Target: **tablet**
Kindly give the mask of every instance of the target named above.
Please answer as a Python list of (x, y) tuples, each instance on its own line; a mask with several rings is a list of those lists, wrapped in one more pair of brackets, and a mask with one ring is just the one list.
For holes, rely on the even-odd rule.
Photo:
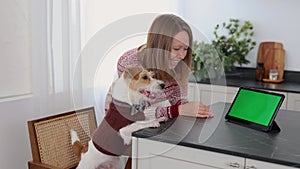
[(230, 107), (225, 117), (226, 121), (237, 123), (247, 127), (249, 127), (264, 131), (280, 130), (278, 126), (274, 120), (285, 97), (283, 94), (262, 90), (251, 88), (244, 87), (240, 87), (238, 92), (235, 97), (233, 102)]

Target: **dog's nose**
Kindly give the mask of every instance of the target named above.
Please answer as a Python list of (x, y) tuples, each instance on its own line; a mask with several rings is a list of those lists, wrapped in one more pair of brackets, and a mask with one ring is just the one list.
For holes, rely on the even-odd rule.
[(165, 85), (166, 84), (162, 83), (159, 85), (161, 88), (162, 89), (164, 89)]

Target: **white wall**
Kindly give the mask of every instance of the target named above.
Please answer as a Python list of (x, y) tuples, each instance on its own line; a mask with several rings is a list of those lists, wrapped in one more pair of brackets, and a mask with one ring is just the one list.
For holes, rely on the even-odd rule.
[[(84, 47), (88, 40), (98, 32), (102, 28), (122, 18), (137, 14), (150, 13), (161, 13), (168, 12), (177, 13), (178, 5), (178, 0), (154, 0), (150, 1), (146, 0), (132, 0), (128, 1), (112, 0), (108, 1), (100, 0), (81, 0), (82, 9), (81, 7), (82, 25), (82, 47)], [(122, 29), (120, 27), (120, 32)]]
[(299, 35), (300, 25), (299, 19), (300, 17), (300, 0), (228, 0), (224, 1), (216, 0), (191, 0), (185, 1), (181, 0), (179, 6), (181, 15), (190, 23), (199, 29), (211, 39), (214, 38), (213, 35), (214, 26), (219, 23), (226, 21), (230, 18), (235, 18), (243, 20), (249, 20), (253, 23), (255, 32), (254, 40), (258, 43), (256, 47), (247, 57), (252, 63), (244, 67), (256, 67), (257, 50), (259, 43), (263, 41), (275, 41), (282, 42), (286, 51), (286, 60), (285, 69), (288, 70), (300, 71), (299, 47), (300, 41)]
[[(29, 24), (30, 20), (30, 14), (28, 8), (29, 4), (29, 0), (25, 0), (23, 1), (1, 1), (0, 14), (0, 21), (2, 21), (1, 25), (6, 25), (0, 27), (0, 56), (1, 60), (0, 65), (0, 73), (1, 81), (5, 83), (0, 83), (0, 98), (8, 98), (14, 96), (20, 96), (27, 95), (32, 93), (31, 72), (31, 37)], [(18, 50), (10, 50), (13, 48), (18, 48)], [(5, 75), (10, 74), (10, 77)], [(14, 20), (8, 18), (13, 18)]]
[(154, 0), (150, 1), (146, 0), (143, 1), (139, 0), (123, 1), (115, 0), (107, 1), (91, 0), (81, 1), (81, 9), (82, 51), (81, 58), (82, 62), (81, 71), (83, 91), (83, 105), (94, 104), (97, 112), (97, 119), (101, 119), (104, 114), (104, 108), (105, 97), (110, 85), (116, 76), (116, 70), (117, 60), (125, 51), (139, 46), (145, 43), (147, 32), (154, 18), (160, 13), (178, 13), (178, 5), (177, 1), (171, 0)]
[[(0, 143), (0, 160), (1, 168), (26, 168), (26, 160), (30, 158), (30, 151), (26, 120), (27, 120), (39, 114), (36, 110), (40, 109), (40, 105), (33, 103), (38, 103), (33, 98), (31, 94), (25, 97), (10, 98), (2, 99), (0, 103), (0, 112), (1, 116), (0, 129), (1, 138)], [(1, 1), (0, 10), (5, 13), (12, 12), (9, 16), (5, 15), (1, 15), (1, 23), (9, 23), (15, 26), (9, 29), (10, 24), (3, 24), (1, 30), (6, 30), (5, 34), (1, 34), (1, 40), (7, 39), (8, 42), (13, 41), (10, 45), (5, 45), (5, 42), (0, 44), (2, 49), (5, 49), (6, 53), (1, 53), (1, 63), (5, 63), (13, 58), (19, 57), (20, 53), (24, 52), (23, 57), (27, 58), (26, 65), (33, 65), (39, 62), (39, 60), (32, 62), (33, 55), (38, 54), (42, 52), (32, 51), (31, 55), (23, 51), (31, 51), (31, 47), (32, 45), (31, 40), (37, 40), (42, 30), (37, 27), (35, 28), (36, 34), (31, 38), (31, 26), (32, 22), (31, 15), (31, 5), (30, 1), (26, 1), (26, 3), (19, 1)], [(11, 73), (4, 69), (6, 67), (1, 67), (1, 71), (7, 72), (1, 75), (1, 83), (4, 83), (4, 79), (12, 78), (16, 84), (10, 87), (11, 93), (17, 91), (16, 85), (17, 85), (24, 81), (18, 81), (18, 74), (12, 74), (17, 76), (11, 76)], [(37, 81), (32, 80), (33, 75), (30, 67), (29, 69), (23, 71), (28, 75), (20, 74), (21, 78), (26, 78), (26, 85), (30, 85), (31, 90), (30, 93), (34, 93), (39, 89), (33, 89)], [(23, 32), (23, 34), (29, 34), (30, 40), (27, 36), (27, 40), (17, 35)], [(43, 18), (40, 18), (38, 26), (43, 24)], [(44, 50), (41, 43), (37, 49)], [(0, 90), (7, 90), (9, 89), (1, 87)], [(16, 67), (21, 62), (15, 62)], [(43, 10), (40, 5), (38, 9)], [(41, 75), (44, 70), (40, 70)], [(11, 69), (15, 71), (19, 69)], [(23, 26), (25, 29), (21, 30)], [(14, 34), (11, 36), (8, 34)], [(24, 49), (25, 45), (27, 49)], [(41, 15), (36, 16), (40, 17)]]

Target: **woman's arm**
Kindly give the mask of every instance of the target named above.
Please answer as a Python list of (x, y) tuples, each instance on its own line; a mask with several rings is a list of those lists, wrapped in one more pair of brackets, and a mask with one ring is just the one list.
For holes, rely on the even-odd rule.
[(183, 85), (181, 86), (175, 81), (173, 81), (169, 87), (169, 88), (167, 91), (166, 96), (170, 103), (170, 106), (158, 108), (156, 113), (156, 117), (158, 118), (162, 116), (167, 116), (169, 119), (177, 117), (180, 114), (179, 109), (180, 105), (188, 103), (187, 96), (187, 85)]
[(171, 105), (170, 106), (162, 107), (156, 107), (155, 112), (155, 117), (157, 118), (162, 117), (166, 117), (167, 119), (171, 119), (176, 117), (179, 115), (191, 116), (196, 117), (204, 118), (213, 117), (213, 114), (211, 110), (207, 106), (200, 102), (189, 102), (187, 98), (187, 83), (186, 85), (179, 87), (179, 85), (175, 85), (171, 90), (172, 90), (167, 97)]

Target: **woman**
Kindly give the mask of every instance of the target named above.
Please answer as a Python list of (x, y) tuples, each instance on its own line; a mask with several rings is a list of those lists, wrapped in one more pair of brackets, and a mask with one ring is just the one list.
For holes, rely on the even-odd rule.
[[(153, 22), (149, 30), (146, 44), (128, 51), (119, 58), (117, 67), (119, 78), (127, 65), (141, 65), (146, 68), (154, 70), (156, 73), (156, 78), (163, 80), (166, 84), (164, 91), (164, 95), (157, 97), (156, 101), (149, 104), (155, 106), (149, 106), (145, 111), (146, 114), (155, 114), (156, 118), (165, 116), (168, 119), (174, 118), (180, 115), (199, 117), (205, 118), (209, 117), (213, 117), (212, 111), (205, 105), (200, 102), (188, 102), (187, 97), (188, 78), (189, 78), (192, 59), (192, 51), (191, 47), (193, 42), (192, 32), (188, 24), (179, 17), (172, 14), (165, 14), (157, 16)], [(168, 100), (170, 104), (169, 106), (156, 106), (155, 104), (164, 100)]]

